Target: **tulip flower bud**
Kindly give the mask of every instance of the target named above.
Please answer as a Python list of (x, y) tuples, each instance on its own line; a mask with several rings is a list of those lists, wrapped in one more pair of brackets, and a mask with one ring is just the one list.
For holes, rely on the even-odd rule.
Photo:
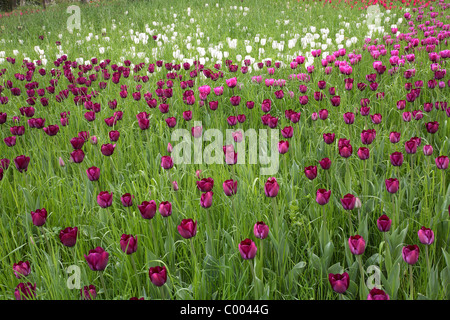
[(88, 286), (84, 286), (84, 287), (80, 289), (80, 294), (82, 299), (85, 300), (91, 300), (95, 299), (97, 295), (96, 288), (94, 285), (90, 285)]
[(422, 227), (418, 232), (419, 241), (423, 244), (427, 245), (431, 245), (434, 241), (434, 232), (430, 229), (423, 226)]
[(351, 236), (348, 241), (349, 247), (352, 254), (357, 255), (361, 255), (364, 253), (366, 244), (365, 245), (365, 240), (359, 235), (354, 235), (356, 236)]
[(347, 272), (342, 273), (344, 274), (334, 274), (330, 273), (328, 277), (329, 279), (330, 284), (333, 290), (338, 293), (341, 294), (346, 292), (349, 286), (349, 282), (350, 282), (349, 276)]
[(409, 245), (402, 248), (402, 257), (405, 262), (411, 265), (415, 264), (418, 260), (419, 256), (419, 247), (416, 245)]
[(158, 266), (156, 267), (150, 267), (149, 270), (149, 275), (151, 282), (155, 285), (159, 287), (164, 285), (166, 283), (167, 279), (167, 271), (165, 266), (162, 267)]
[(105, 269), (109, 259), (109, 253), (105, 251), (102, 247), (98, 247), (89, 251), (88, 255), (84, 255), (90, 269), (94, 271), (102, 271)]
[(187, 239), (191, 238), (195, 236), (197, 232), (197, 221), (194, 222), (192, 219), (183, 219), (181, 223), (177, 227), (177, 229), (179, 233), (183, 238)]
[(25, 262), (21, 261), (17, 262), (19, 263), (14, 263), (13, 266), (14, 273), (17, 279), (20, 279), (29, 275), (31, 271), (30, 268), (30, 262), (28, 261)]
[(258, 222), (254, 225), (254, 234), (256, 238), (263, 239), (267, 238), (269, 231), (269, 227), (262, 221)]
[(389, 296), (387, 293), (380, 289), (375, 288), (371, 289), (367, 298), (367, 300), (390, 300)]
[(238, 247), (239, 247), (239, 251), (241, 255), (242, 258), (246, 260), (251, 259), (252, 259), (256, 256), (257, 248), (254, 242), (248, 238), (242, 241), (241, 241)]
[(128, 255), (129, 255), (137, 251), (137, 236), (135, 237), (131, 235), (123, 234), (122, 235), (120, 241), (121, 250), (124, 252)]
[(59, 157), (59, 165), (62, 167), (66, 166), (65, 165), (65, 163), (61, 157)]

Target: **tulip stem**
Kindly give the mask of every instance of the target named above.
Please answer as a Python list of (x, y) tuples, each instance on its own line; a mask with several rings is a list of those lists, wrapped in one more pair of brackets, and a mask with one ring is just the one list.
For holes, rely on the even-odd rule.
[(429, 256), (428, 249), (428, 245), (425, 246), (426, 257), (427, 269), (429, 275), (430, 273), (430, 267)]
[(441, 192), (440, 192), (444, 197), (445, 195), (445, 179), (444, 170), (441, 170)]
[(190, 244), (191, 252), (194, 260), (194, 275), (193, 282), (194, 298), (197, 293), (197, 289), (196, 291), (198, 279), (198, 265), (197, 258), (193, 243), (193, 239), (190, 239)]
[(159, 258), (159, 251), (157, 239), (156, 239), (153, 226), (150, 219), (150, 229), (152, 234), (153, 242), (152, 246), (155, 254), (158, 260)]
[(279, 240), (278, 235), (279, 237), (279, 230), (278, 215), (278, 211), (276, 197), (273, 197), (272, 200), (273, 210), (275, 225), (276, 233), (276, 237), (277, 241)]
[(234, 202), (234, 197), (232, 196), (231, 198), (232, 210), (234, 214), (236, 227), (237, 238), (238, 240), (241, 239), (240, 236), (240, 226), (241, 224), (239, 222), (237, 213), (236, 208)]
[(100, 271), (100, 277), (101, 281), (105, 294), (106, 300), (110, 300), (108, 295), (104, 279), (103, 274), (104, 271)]
[(42, 228), (39, 228), (42, 234), (48, 250), (48, 254), (49, 254), (51, 253), (51, 249), (48, 241), (48, 238), (47, 238), (45, 233)]
[(134, 260), (133, 255), (131, 255), (131, 263), (135, 272), (136, 278), (138, 289), (139, 295), (141, 295), (141, 290), (139, 278), (138, 273), (136, 266), (136, 264)]
[(411, 177), (410, 190), (411, 211), (412, 211), (414, 199), (413, 194), (412, 196), (413, 190), (413, 182), (414, 178), (413, 169), (413, 155), (411, 155), (410, 163), (411, 163), (410, 169), (411, 173)]
[(394, 215), (394, 224), (395, 226), (397, 222), (398, 223), (399, 218), (397, 216), (397, 212), (395, 206), (395, 196), (396, 195), (392, 194), (392, 211)]
[(262, 238), (260, 241), (260, 265), (261, 281), (265, 280), (264, 279), (263, 262), (264, 256), (263, 252), (264, 248), (264, 242)]
[(364, 276), (364, 272), (362, 264), (362, 259), (361, 255), (358, 255), (357, 257), (359, 265), (361, 277), (360, 281), (364, 284), (365, 281)]
[(413, 290), (414, 292), (413, 281), (413, 271), (411, 263), (409, 266), (410, 280), (410, 298), (412, 301), (414, 297), (414, 293)]
[(259, 300), (259, 296), (258, 287), (256, 279), (256, 276), (254, 268), (254, 263), (253, 259), (249, 259), (250, 267), (253, 279), (253, 285), (255, 296), (255, 300)]

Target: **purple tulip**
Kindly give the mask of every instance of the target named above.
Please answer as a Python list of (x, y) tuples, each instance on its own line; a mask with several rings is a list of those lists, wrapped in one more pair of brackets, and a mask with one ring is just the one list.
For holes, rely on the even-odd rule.
[(238, 247), (239, 247), (239, 251), (241, 255), (242, 258), (246, 260), (251, 259), (252, 259), (256, 256), (257, 248), (254, 242), (248, 238), (242, 241), (241, 241)]
[(105, 251), (102, 247), (96, 247), (96, 248), (89, 251), (88, 255), (84, 255), (85, 259), (88, 264), (89, 268), (94, 271), (102, 271), (105, 269), (109, 259), (109, 253)]

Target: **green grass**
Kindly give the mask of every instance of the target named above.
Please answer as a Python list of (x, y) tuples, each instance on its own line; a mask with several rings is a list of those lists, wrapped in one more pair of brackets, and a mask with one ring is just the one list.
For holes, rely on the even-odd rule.
[[(224, 57), (221, 69), (226, 76), (214, 82), (196, 77), (195, 94), (199, 85), (225, 86), (225, 94), (217, 98), (220, 107), (215, 111), (192, 105), (193, 121), (185, 123), (181, 113), (189, 108), (182, 101), (182, 91), (176, 80), (169, 113), (163, 116), (158, 109), (149, 109), (144, 100), (136, 102), (130, 97), (136, 86), (132, 75), (119, 83), (128, 85), (129, 98), (120, 99), (118, 87), (109, 80), (106, 90), (97, 89), (99, 80), (90, 88), (101, 92), (93, 101), (101, 103), (102, 109), (93, 123), (84, 119), (85, 108), (73, 104), (72, 96), (58, 104), (52, 96), (48, 108), (37, 103), (35, 117), (46, 118), (46, 125), (59, 124), (59, 113), (70, 110), (69, 126), (61, 128), (57, 136), (49, 137), (41, 130), (29, 129), (21, 115), (25, 133), (12, 149), (0, 142), (0, 158), (11, 158), (11, 164), (0, 183), (0, 230), (3, 240), (0, 250), (0, 300), (14, 299), (14, 290), (19, 282), (11, 269), (14, 262), (30, 260), (32, 272), (25, 280), (37, 284), (37, 299), (80, 299), (80, 291), (67, 287), (69, 265), (80, 266), (81, 286), (95, 284), (99, 299), (128, 299), (132, 297), (186, 299), (339, 299), (328, 283), (328, 273), (350, 273), (351, 283), (345, 299), (366, 299), (360, 288), (360, 274), (357, 260), (348, 250), (348, 212), (344, 212), (339, 199), (349, 192), (361, 198), (362, 208), (351, 213), (355, 232), (363, 236), (367, 245), (362, 259), (365, 269), (372, 265), (381, 266), (383, 288), (392, 299), (409, 299), (409, 266), (402, 260), (401, 247), (418, 243), (421, 251), (418, 263), (413, 266), (415, 298), (449, 299), (449, 173), (444, 170), (445, 186), (434, 163), (435, 156), (449, 154), (447, 117), (444, 112), (425, 113), (423, 120), (403, 124), (401, 112), (395, 108), (397, 100), (404, 99), (404, 79), (402, 74), (378, 76), (379, 90), (386, 93), (384, 100), (377, 100), (373, 91), (344, 90), (344, 76), (335, 71), (327, 76), (315, 60), (316, 69), (308, 86), (309, 104), (303, 108), (298, 101), (299, 80), (286, 81), (286, 89), (295, 92), (295, 98), (274, 99), (274, 89), (251, 82), (251, 75), (266, 75), (266, 71), (253, 70), (251, 74), (231, 73), (226, 70)], [(70, 59), (111, 59), (111, 65), (129, 59), (135, 64), (149, 60), (139, 75), (145, 75), (148, 64), (157, 60), (172, 61), (175, 44), (185, 57), (199, 57), (197, 49), (188, 49), (185, 40), (191, 35), (193, 47), (223, 44), (231, 59), (236, 62), (236, 54), (247, 55), (244, 40), (249, 40), (253, 48), (250, 54), (257, 62), (267, 58), (287, 64), (287, 68), (277, 69), (273, 79), (287, 79), (291, 73), (306, 72), (304, 66), (294, 71), (289, 68), (290, 57), (311, 51), (298, 40), (294, 48), (288, 49), (288, 41), (297, 34), (303, 38), (305, 27), (329, 28), (333, 44), (326, 50), (332, 54), (337, 48), (334, 35), (343, 27), (347, 38), (357, 37), (359, 42), (346, 49), (362, 54), (362, 62), (353, 68), (354, 83), (365, 82), (365, 75), (373, 72), (371, 55), (361, 49), (367, 27), (354, 28), (354, 22), (362, 22), (361, 11), (342, 8), (337, 10), (314, 5), (307, 12), (303, 3), (279, 1), (233, 1), (207, 2), (195, 0), (170, 2), (157, 0), (128, 2), (116, 1), (87, 5), (80, 4), (82, 29), (71, 34), (66, 30), (66, 4), (51, 7), (45, 12), (0, 19), (2, 51), (16, 59), (16, 64), (2, 63), (7, 72), (0, 79), (9, 79), (25, 93), (24, 84), (14, 78), (14, 73), (25, 73), (20, 61), (25, 57), (35, 60), (42, 58), (34, 50), (35, 45), (45, 52), (47, 75), (43, 77), (36, 72), (34, 80), (46, 86), (51, 78), (49, 72), (59, 51), (54, 42), (61, 41), (61, 49)], [(276, 175), (281, 190), (274, 201), (264, 195), (264, 184), (268, 177), (259, 175), (261, 165), (176, 165), (169, 174), (160, 167), (160, 157), (166, 155), (171, 132), (164, 120), (169, 115), (177, 118), (177, 128), (191, 128), (194, 121), (202, 121), (203, 128), (229, 129), (225, 118), (236, 113), (229, 103), (231, 93), (224, 80), (236, 75), (243, 88), (233, 92), (243, 98), (236, 112), (247, 116), (247, 121), (237, 129), (261, 128), (261, 102), (267, 98), (273, 99), (272, 115), (279, 117), (279, 129), (291, 125), (295, 128), (289, 152), (280, 156), (280, 170)], [(405, 161), (398, 174), (389, 162), (389, 153), (403, 150), (404, 142), (414, 136), (422, 137), (422, 145), (432, 143), (435, 151), (428, 159), (419, 149), (414, 157), (414, 185), (410, 188), (410, 155), (405, 155)], [(384, 213), (393, 218), (392, 196), (385, 191), (384, 180), (391, 177), (400, 179), (400, 189), (394, 203), (401, 219), (387, 234), (389, 252), (387, 257), (385, 239), (376, 226), (376, 219)], [(107, 102), (116, 98), (124, 117), (114, 129), (121, 133), (113, 156), (105, 157), (100, 152), (100, 145), (109, 142), (108, 131), (103, 119), (114, 115)], [(88, 131), (99, 138), (98, 145), (84, 144), (85, 160), (80, 164), (69, 163), (70, 141), (80, 131)], [(141, 218), (137, 204), (151, 200), (172, 202), (173, 215), (163, 219), (159, 213), (150, 221)], [(382, 113), (382, 124), (374, 125), (359, 114), (351, 127), (344, 124), (342, 114), (359, 108), (360, 98), (370, 98), (371, 114)], [(99, 273), (90, 270), (83, 255), (99, 245), (111, 254), (104, 273), (105, 291)], [(342, 103), (334, 108), (325, 100), (319, 104), (312, 97), (318, 80), (324, 80), (336, 87)], [(200, 206), (200, 192), (196, 187), (196, 170), (202, 170), (203, 177), (212, 177), (215, 183), (212, 207), (205, 209)], [(360, 131), (373, 127), (377, 131), (366, 169), (355, 153), (361, 145)], [(175, 39), (159, 46), (150, 36), (147, 44), (137, 44), (129, 37), (130, 31), (146, 32), (147, 24), (152, 34), (166, 34), (169, 39), (174, 33), (166, 28), (174, 23)], [(424, 245), (418, 242), (417, 232), (424, 224), (436, 233), (436, 241), (429, 248), (432, 271), (427, 273)], [(422, 108), (424, 102), (446, 101), (447, 87), (443, 90), (423, 90), (420, 98), (408, 111)], [(130, 257), (121, 251), (119, 241), (123, 233), (138, 236), (138, 251), (132, 255), (136, 265), (135, 271)], [(149, 266), (166, 265), (169, 276), (165, 286), (157, 289), (148, 278)], [(198, 219), (198, 234), (190, 240), (182, 239), (175, 227), (185, 218)], [(69, 226), (79, 228), (80, 234), (75, 248), (63, 247), (58, 238), (59, 231)], [(14, 98), (6, 88), (10, 103), (0, 106), (0, 112), (8, 112), (8, 124), (26, 103), (23, 95)], [(332, 189), (330, 201), (325, 207), (329, 230), (323, 230), (322, 208), (314, 201), (317, 188)], [(237, 245), (247, 237), (254, 240), (259, 250), (254, 260), (246, 261), (241, 258)], [(333, 162), (329, 172), (319, 169), (318, 177), (311, 182), (303, 174), (304, 167), (316, 164), (326, 156)], [(427, 64), (428, 54), (422, 51), (416, 55), (416, 79), (429, 80), (433, 75)], [(257, 37), (287, 42), (282, 53), (267, 43), (260, 58), (253, 38)], [(336, 145), (339, 138), (349, 138), (353, 146), (353, 154), (347, 161), (339, 156)], [(30, 211), (45, 207), (50, 215), (42, 228), (32, 226)], [(270, 226), (269, 238), (261, 241), (253, 236), (253, 224), (262, 220)], [(238, 182), (238, 193), (231, 199), (222, 192), (222, 183), (235, 175)], [(13, 159), (21, 153), (32, 158), (27, 173), (20, 173), (14, 167)], [(150, 81), (142, 84), (141, 93), (156, 90), (156, 81), (166, 77), (163, 68), (150, 76)], [(105, 210), (99, 207), (95, 199), (100, 191), (113, 192), (113, 205)], [(136, 116), (141, 110), (150, 113), (150, 130), (139, 130)], [(300, 123), (294, 125), (284, 118), (287, 108), (302, 112)], [(326, 107), (330, 110), (328, 120), (311, 122), (311, 113)], [(100, 181), (90, 182), (84, 170), (92, 166), (101, 168)], [(426, 132), (424, 122), (440, 121), (439, 131), (432, 137)], [(122, 207), (120, 196), (128, 192), (135, 196), (131, 209)], [(390, 131), (402, 131), (402, 140), (397, 146), (388, 140)], [(322, 133), (336, 132), (336, 142), (329, 146), (323, 142)], [(1, 139), (10, 136), (9, 125), (0, 125)], [(55, 94), (66, 87), (69, 81), (61, 76)], [(236, 49), (228, 48), (226, 37), (239, 40)], [(403, 12), (393, 11), (398, 17), (385, 24), (387, 33)], [(352, 25), (348, 29), (339, 24), (340, 14)], [(247, 100), (256, 102), (252, 112), (244, 107)], [(176, 180), (180, 188), (174, 192), (170, 180)], [(249, 7), (245, 17), (238, 6)], [(250, 263), (255, 265), (256, 279), (252, 276)], [(60, 157), (66, 162), (63, 168), (57, 163)], [(178, 73), (189, 79), (188, 73), (182, 69)], [(102, 28), (111, 40), (104, 41)], [(212, 68), (215, 58), (204, 64)], [(99, 47), (105, 47), (105, 54), (99, 54)], [(379, 58), (389, 66), (387, 56)], [(195, 251), (195, 260), (191, 250), (191, 240)], [(153, 242), (152, 227), (158, 242)], [(153, 57), (153, 48), (161, 50)], [(400, 30), (409, 28), (403, 23)]]

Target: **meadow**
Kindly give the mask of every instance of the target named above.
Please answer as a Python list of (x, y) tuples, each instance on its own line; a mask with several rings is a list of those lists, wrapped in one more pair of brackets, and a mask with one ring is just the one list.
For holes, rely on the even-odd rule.
[(449, 155), (450, 79), (445, 70), (450, 57), (450, 5), (444, 1), (247, 1), (113, 1), (63, 2), (45, 8), (28, 5), (0, 15), (0, 231), (3, 241), (0, 251), (0, 299), (75, 300), (86, 299), (319, 300), (398, 300), (419, 299), (448, 300), (450, 296), (450, 192)]

